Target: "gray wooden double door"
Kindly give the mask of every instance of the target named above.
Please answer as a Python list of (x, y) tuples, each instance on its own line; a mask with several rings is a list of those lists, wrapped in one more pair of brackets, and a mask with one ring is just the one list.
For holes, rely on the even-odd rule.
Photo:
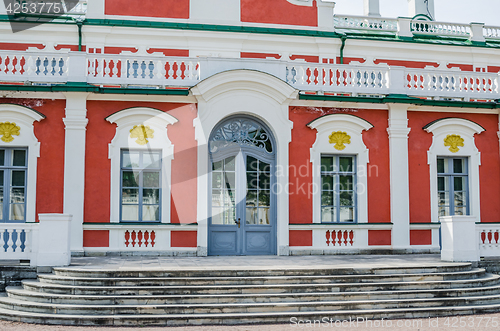
[(211, 159), (210, 170), (210, 193), (208, 232), (208, 255), (267, 255), (276, 254), (276, 197), (273, 193), (275, 186), (275, 161), (273, 141), (262, 124), (250, 118), (233, 118), (222, 123), (210, 142)]

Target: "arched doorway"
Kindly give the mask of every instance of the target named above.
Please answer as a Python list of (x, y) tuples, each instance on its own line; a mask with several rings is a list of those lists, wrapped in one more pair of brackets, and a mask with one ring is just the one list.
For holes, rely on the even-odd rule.
[(232, 116), (221, 121), (213, 130), (209, 140), (209, 164), (210, 176), (208, 214), (208, 255), (265, 255), (276, 254), (276, 197), (272, 189), (276, 181), (275, 175), (276, 169), (276, 146), (274, 138), (270, 130), (259, 120), (249, 116)]

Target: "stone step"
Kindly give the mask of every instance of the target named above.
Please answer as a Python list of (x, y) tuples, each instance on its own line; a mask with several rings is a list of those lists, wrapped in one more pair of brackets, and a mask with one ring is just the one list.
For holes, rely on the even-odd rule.
[(333, 328), (335, 320), (346, 320), (359, 318), (359, 321), (380, 319), (413, 318), (422, 318), (442, 316), (489, 313), (500, 310), (500, 304), (485, 304), (481, 305), (409, 308), (375, 309), (320, 311), (292, 312), (224, 313), (202, 314), (191, 314), (147, 315), (132, 314), (118, 315), (87, 315), (77, 314), (73, 315), (55, 314), (47, 314), (32, 312), (26, 312), (0, 308), (0, 318), (7, 320), (43, 324), (118, 326), (171, 326), (194, 325), (207, 325), (211, 324), (222, 325), (228, 325), (258, 323), (288, 323), (300, 320), (315, 320), (332, 321)]
[(317, 275), (321, 276), (328, 275), (366, 275), (368, 274), (381, 275), (406, 273), (408, 274), (471, 271), (472, 267), (470, 263), (446, 263), (441, 265), (427, 265), (396, 267), (383, 266), (379, 267), (368, 267), (364, 268), (356, 267), (349, 267), (313, 268), (309, 267), (299, 268), (295, 267), (291, 268), (270, 267), (266, 268), (259, 267), (253, 268), (247, 267), (243, 268), (235, 267), (223, 267), (216, 269), (207, 269), (179, 268), (175, 270), (166, 270), (162, 269), (154, 270), (132, 270), (100, 269), (68, 267), (53, 268), (54, 274), (61, 276), (77, 277), (82, 278), (86, 277), (105, 278), (116, 278), (123, 277), (128, 278), (177, 277), (240, 277), (263, 276), (310, 276)]
[(450, 298), (398, 299), (376, 300), (323, 301), (319, 306), (316, 301), (295, 302), (261, 303), (190, 304), (144, 305), (80, 305), (37, 303), (18, 300), (8, 297), (0, 298), (0, 308), (22, 311), (48, 314), (83, 315), (116, 315), (133, 314), (148, 315), (171, 314), (203, 314), (228, 313), (288, 312), (321, 311), (348, 310), (377, 309), (411, 308), (420, 307), (434, 307), (476, 305), (483, 305), (500, 303), (500, 295)]
[(82, 295), (58, 294), (28, 291), (20, 287), (8, 287), (7, 292), (8, 296), (17, 300), (59, 304), (92, 304), (96, 305), (115, 304), (143, 305), (148, 304), (179, 304), (236, 303), (234, 302), (247, 303), (290, 302), (348, 300), (375, 300), (392, 299), (435, 298), (487, 295), (493, 295), (500, 294), (500, 285), (486, 287), (442, 289), (383, 291), (372, 292), (368, 291), (352, 292), (339, 292), (283, 293), (237, 294), (208, 294), (160, 295)]
[(319, 292), (344, 292), (367, 291), (394, 290), (445, 289), (457, 287), (474, 287), (494, 285), (499, 281), (500, 275), (486, 274), (482, 277), (471, 279), (433, 281), (385, 282), (361, 283), (346, 283), (308, 284), (283, 284), (261, 285), (228, 285), (180, 286), (78, 286), (44, 283), (37, 281), (27, 280), (22, 282), (24, 288), (31, 291), (40, 292), (79, 295), (77, 294), (90, 295), (142, 295), (183, 294), (216, 294), (231, 293), (235, 294), (254, 293), (296, 293)]
[(44, 283), (79, 286), (133, 286), (140, 282), (140, 286), (190, 285), (192, 286), (211, 285), (244, 285), (291, 284), (320, 284), (333, 283), (394, 282), (451, 280), (466, 279), (474, 279), (483, 276), (486, 271), (483, 269), (474, 268), (470, 270), (455, 272), (429, 273), (403, 274), (405, 273), (377, 275), (372, 274), (364, 275), (321, 275), (299, 276), (273, 276), (209, 277), (161, 277), (139, 278), (122, 277), (108, 278), (98, 278), (80, 277), (62, 276), (54, 274), (40, 274), (38, 277), (39, 281)]

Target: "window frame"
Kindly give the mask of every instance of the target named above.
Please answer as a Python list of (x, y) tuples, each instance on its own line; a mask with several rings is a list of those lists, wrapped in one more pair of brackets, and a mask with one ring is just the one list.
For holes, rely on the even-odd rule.
[[(321, 208), (320, 219), (322, 224), (357, 224), (358, 218), (357, 188), (357, 159), (356, 155), (346, 154), (340, 154), (322, 153), (320, 156), (320, 165), (321, 187)], [(341, 193), (347, 190), (336, 190), (336, 183), (340, 183), (340, 175), (352, 175), (353, 177), (352, 187), (353, 201), (353, 206), (341, 206), (340, 201)], [(340, 221), (340, 207), (352, 207), (354, 215), (352, 221)], [(335, 221), (329, 222), (323, 222), (323, 207), (333, 207), (335, 211)], [(350, 157), (352, 160), (352, 171), (349, 172), (340, 170), (340, 157)], [(323, 190), (323, 174), (329, 174), (335, 177), (333, 185), (333, 190)], [(331, 171), (324, 171), (323, 166), (321, 161), (327, 157), (335, 158), (335, 162), (334, 169), (338, 169)], [(331, 206), (323, 205), (323, 192), (333, 192), (333, 203)]]
[[(151, 150), (122, 148), (120, 151), (120, 197), (119, 220), (120, 223), (162, 223), (162, 151), (155, 149)], [(139, 179), (137, 184), (138, 194), (138, 220), (123, 220), (123, 188), (123, 175), (124, 171), (139, 172)], [(143, 195), (144, 189), (152, 189), (149, 187), (144, 188), (143, 181), (143, 175), (146, 171), (150, 173), (156, 172), (160, 175), (158, 180), (159, 184), (158, 188), (159, 192), (158, 197), (158, 220), (151, 220), (143, 221), (143, 206), (145, 205), (143, 202)], [(135, 152), (139, 153), (139, 168), (131, 167), (123, 167), (123, 156), (125, 152)], [(159, 154), (159, 168), (144, 168), (144, 154), (153, 152)], [(157, 205), (155, 204), (145, 204), (148, 205)]]
[[(438, 155), (436, 159), (438, 190), (438, 214), (441, 207), (449, 207), (449, 215), (443, 215), (439, 214), (439, 216), (455, 216), (455, 199), (454, 197), (456, 192), (455, 190), (454, 177), (461, 177), (465, 178), (465, 187), (461, 192), (465, 193), (466, 208), (464, 216), (470, 216), (469, 184), (469, 162), (468, 157), (439, 156)], [(439, 197), (441, 192), (449, 192), (449, 205), (440, 206), (439, 202)], [(463, 173), (455, 173), (453, 170), (454, 167), (453, 162), (455, 160), (464, 160)], [(439, 177), (445, 177), (445, 180), (448, 181), (449, 190), (439, 191)], [(440, 173), (438, 164), (439, 160), (445, 160), (448, 164), (448, 169), (452, 171)], [(451, 199), (453, 194), (453, 200)]]
[[(24, 147), (14, 147), (0, 146), (0, 150), (4, 150), (4, 161), (3, 165), (0, 165), (0, 171), (3, 171), (3, 184), (2, 182), (3, 195), (2, 218), (0, 218), (0, 223), (24, 223), (26, 222), (28, 187), (28, 157), (29, 155), (28, 148)], [(10, 209), (12, 204), (19, 204), (17, 203), (12, 203), (10, 193), (13, 186), (11, 173), (16, 170), (24, 170), (24, 186), (22, 186), (24, 190), (23, 214), (23, 220), (11, 220), (11, 216)], [(25, 151), (24, 166), (13, 166), (13, 152), (17, 150)], [(21, 186), (15, 186), (14, 188), (21, 188)], [(10, 150), (10, 153), (6, 152)]]

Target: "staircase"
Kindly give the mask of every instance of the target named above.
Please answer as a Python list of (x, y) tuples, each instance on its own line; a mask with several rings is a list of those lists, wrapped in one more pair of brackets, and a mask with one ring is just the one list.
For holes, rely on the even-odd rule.
[(38, 280), (24, 280), (21, 287), (8, 287), (5, 297), (0, 297), (0, 319), (47, 324), (80, 325), (162, 325), (238, 324), (261, 323), (289, 323), (292, 317), (303, 320), (319, 320), (323, 318), (338, 320), (360, 317), (368, 319), (426, 317), (491, 312), (500, 311), (500, 276), (486, 273), (484, 269), (473, 268), (467, 263), (455, 263), (436, 266), (402, 267), (277, 269), (195, 270), (124, 270), (104, 271), (69, 268), (54, 268), (53, 274), (39, 274)]

